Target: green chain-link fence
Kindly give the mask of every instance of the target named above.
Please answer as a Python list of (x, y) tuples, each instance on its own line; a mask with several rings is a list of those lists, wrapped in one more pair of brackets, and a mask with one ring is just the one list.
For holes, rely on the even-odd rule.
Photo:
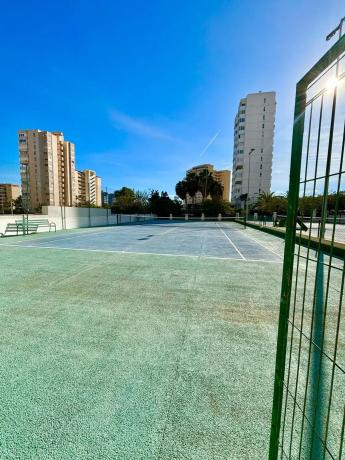
[(344, 281), (345, 227), (345, 166), (344, 155), (345, 133), (345, 36), (343, 36), (297, 84), (296, 94), (287, 221), (278, 336), (270, 448), (270, 459), (343, 459), (345, 455), (344, 443), (345, 357)]

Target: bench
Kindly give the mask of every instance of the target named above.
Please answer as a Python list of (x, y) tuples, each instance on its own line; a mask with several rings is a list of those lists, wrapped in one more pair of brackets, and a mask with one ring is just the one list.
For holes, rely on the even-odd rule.
[[(53, 227), (56, 233), (56, 225), (55, 223), (50, 221), (47, 219), (31, 219), (26, 222), (26, 220), (24, 221), (25, 229), (28, 221), (28, 225), (37, 225), (37, 227), (45, 227), (49, 228), (49, 233)], [(16, 224), (21, 225), (23, 225), (23, 220), (16, 220)]]
[(20, 234), (25, 234), (25, 232), (30, 233), (36, 233), (38, 228), (38, 225), (29, 223), (28, 225), (23, 226), (23, 222), (21, 220), (20, 223), (8, 223), (4, 232), (0, 234), (1, 237), (10, 236), (17, 236)]

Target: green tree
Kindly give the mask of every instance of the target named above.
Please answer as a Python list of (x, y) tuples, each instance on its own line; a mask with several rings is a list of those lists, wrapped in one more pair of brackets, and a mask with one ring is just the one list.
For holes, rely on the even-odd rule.
[(122, 187), (121, 189), (114, 192), (114, 199), (112, 207), (113, 210), (118, 213), (129, 213), (136, 212), (135, 199), (135, 193), (133, 189), (126, 187)]
[(21, 194), (15, 201), (14, 199), (14, 212), (17, 214), (23, 213), (24, 212), (24, 208), (22, 196)]
[(223, 195), (223, 187), (220, 182), (217, 181), (213, 179), (213, 180), (210, 186), (210, 190), (209, 194), (210, 194), (212, 198), (221, 198)]
[(187, 193), (187, 182), (184, 178), (184, 180), (178, 182), (175, 187), (175, 191), (177, 196), (183, 201), (187, 200), (186, 199)]
[[(209, 171), (206, 168), (198, 174), (194, 172), (189, 172), (183, 180), (178, 182), (175, 188), (177, 196), (186, 202), (188, 197), (192, 200), (191, 206), (193, 213), (195, 210), (195, 197), (198, 192), (202, 194), (202, 201), (205, 201), (208, 197), (215, 198), (221, 198), (223, 193), (223, 188), (220, 182), (219, 182), (213, 177), (213, 173)], [(201, 206), (198, 206), (197, 212), (200, 211)]]
[(270, 215), (275, 211), (275, 207), (276, 203), (274, 197), (274, 192), (270, 193), (271, 192), (262, 192), (259, 196), (259, 198), (256, 204), (256, 208), (260, 214), (266, 214)]
[(195, 197), (196, 193), (200, 190), (199, 176), (195, 173), (193, 172), (189, 172), (186, 177), (186, 184), (187, 192), (192, 201), (192, 208), (193, 206), (195, 201)]
[(149, 200), (150, 196), (150, 192), (146, 191), (141, 191), (137, 190), (134, 194), (134, 208), (136, 209), (135, 213), (145, 213), (149, 211), (149, 204), (150, 206)]
[(157, 190), (152, 190), (151, 195), (149, 199), (150, 207), (150, 211), (160, 217), (166, 217), (170, 214), (176, 215), (180, 215), (181, 211), (181, 203), (177, 200), (171, 200), (167, 192), (162, 191), (160, 194)]
[(198, 191), (201, 192), (201, 193), (203, 197), (203, 201), (207, 199), (207, 197), (211, 195), (211, 192), (213, 189), (215, 182), (212, 172), (208, 171), (208, 169), (205, 169), (199, 173), (198, 176)]
[(216, 197), (211, 199), (207, 199), (203, 202), (202, 209), (206, 217), (215, 217), (219, 215), (217, 214), (222, 214), (222, 216), (235, 216), (235, 210), (228, 201), (224, 200), (220, 197)]

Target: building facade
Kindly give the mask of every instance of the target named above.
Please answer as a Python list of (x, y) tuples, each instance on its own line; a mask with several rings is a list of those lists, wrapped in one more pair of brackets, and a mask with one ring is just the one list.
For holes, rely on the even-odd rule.
[(89, 203), (93, 205), (101, 207), (102, 205), (101, 180), (95, 173), (97, 172), (87, 169), (83, 171), (76, 171), (75, 175), (76, 179), (77, 189), (77, 204), (81, 204)]
[(106, 191), (102, 191), (101, 193), (102, 197), (102, 206), (111, 206), (113, 203), (114, 197), (114, 193), (110, 193)]
[(13, 184), (0, 184), (0, 212), (4, 213), (5, 211), (9, 209), (13, 209), (14, 203), (14, 202), (20, 195), (20, 189), (19, 185)]
[[(222, 198), (227, 201), (231, 200), (230, 192), (231, 193), (231, 170), (215, 170), (213, 164), (203, 164), (201, 165), (197, 165), (186, 171), (186, 175), (192, 172), (196, 174), (200, 174), (202, 172), (206, 170), (213, 175), (214, 179), (221, 183), (223, 190)], [(202, 202), (203, 196), (201, 192), (197, 192), (194, 201), (197, 204)], [(187, 203), (190, 204), (192, 203), (192, 199), (187, 194)]]
[[(64, 206), (74, 206), (78, 204), (78, 195), (80, 195), (78, 176), (76, 172), (75, 151), (75, 147), (73, 143), (65, 140), (62, 132), (52, 132), (37, 130), (19, 130), (18, 135), (20, 167), (23, 201), (25, 206), (27, 204), (30, 210), (38, 209), (41, 205)], [(85, 201), (90, 201), (89, 198), (92, 194), (92, 199), (95, 203), (101, 203), (101, 201), (93, 192), (89, 193), (92, 188), (85, 186), (85, 193), (89, 194), (85, 197)], [(99, 182), (100, 178), (94, 179), (90, 178), (91, 183)], [(93, 171), (91, 176), (96, 175)]]
[(275, 92), (260, 92), (247, 95), (247, 97), (240, 100), (238, 111), (235, 118), (234, 127), (233, 170), (232, 193), (232, 202), (237, 207), (244, 207), (244, 201), (247, 194), (249, 203), (254, 203), (262, 192), (270, 192), (271, 188), (272, 163), (273, 155), (273, 145), (275, 121), (276, 105), (276, 96)]

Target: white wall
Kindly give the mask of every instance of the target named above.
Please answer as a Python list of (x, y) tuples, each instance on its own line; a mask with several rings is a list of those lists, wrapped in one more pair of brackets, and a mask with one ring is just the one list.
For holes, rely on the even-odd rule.
[[(47, 219), (50, 221), (55, 223), (57, 230), (110, 225), (122, 224), (133, 221), (133, 216), (122, 214), (117, 215), (111, 214), (111, 210), (101, 208), (62, 207), (58, 206), (42, 206), (42, 214), (29, 214), (29, 219)], [(16, 215), (0, 215), (0, 233), (4, 232), (6, 227), (7, 223), (14, 223), (16, 219), (21, 221), (22, 217), (21, 213)], [(48, 231), (48, 227), (39, 227), (38, 232), (44, 232)]]
[[(15, 223), (16, 220), (22, 220), (23, 216), (22, 214), (6, 215), (7, 214), (3, 215), (0, 215), (0, 233), (4, 232), (8, 223)], [(29, 214), (29, 219), (47, 219), (48, 215)], [(38, 230), (41, 231), (47, 231), (47, 228), (42, 228)]]
[(67, 229), (111, 225), (115, 225), (118, 223), (122, 223), (131, 222), (132, 216), (123, 214), (120, 215), (112, 214), (110, 209), (98, 208), (68, 207), (42, 206), (42, 213), (48, 215), (49, 220), (56, 223), (57, 229)]

